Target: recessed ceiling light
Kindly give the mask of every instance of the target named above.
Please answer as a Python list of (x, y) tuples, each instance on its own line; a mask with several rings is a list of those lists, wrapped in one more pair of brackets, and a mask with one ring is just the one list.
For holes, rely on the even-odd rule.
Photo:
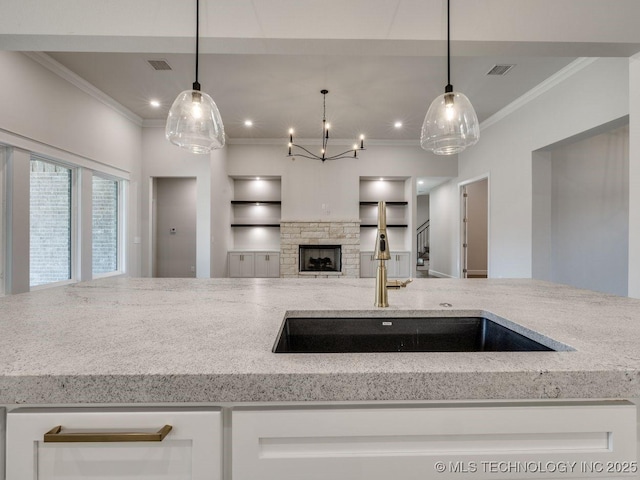
[(397, 120), (394, 124), (394, 127), (397, 128), (401, 128), (403, 126), (402, 122), (398, 121)]
[(150, 105), (155, 108), (161, 107), (159, 106), (161, 105), (160, 102), (157, 100), (153, 99), (151, 100), (150, 101)]
[(251, 127), (253, 124), (254, 123), (250, 120), (246, 120), (245, 119), (244, 124), (247, 127)]
[(259, 181), (261, 178), (260, 177), (256, 177), (255, 180)]
[(419, 185), (421, 185), (425, 183), (421, 180), (419, 181), (418, 182)]
[(382, 177), (380, 177), (379, 180), (379, 181), (383, 182), (381, 181), (384, 181), (384, 178)]

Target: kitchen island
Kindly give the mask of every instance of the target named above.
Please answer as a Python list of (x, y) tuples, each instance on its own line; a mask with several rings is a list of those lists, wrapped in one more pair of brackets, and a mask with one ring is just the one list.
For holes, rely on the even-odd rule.
[[(137, 414), (141, 425), (156, 422), (175, 424), (168, 438), (191, 441), (187, 456), (192, 476), (164, 476), (156, 478), (267, 479), (383, 479), (392, 475), (399, 479), (458, 478), (462, 471), (470, 478), (546, 478), (575, 461), (568, 478), (637, 476), (637, 432), (635, 399), (640, 398), (640, 301), (531, 280), (496, 280), (416, 279), (405, 288), (389, 291), (390, 308), (374, 309), (374, 279), (161, 279), (111, 278), (1, 298), (0, 305), (0, 405), (7, 409), (7, 472), (20, 472), (37, 458), (53, 469), (61, 468), (56, 450), (41, 441), (41, 433), (56, 425), (119, 425)], [(560, 351), (516, 352), (487, 352), (276, 354), (271, 352), (284, 316), (363, 316), (414, 317), (435, 312), (443, 316), (486, 316), (506, 319), (510, 327)], [(500, 461), (523, 471), (490, 471)], [(612, 473), (597, 470), (609, 462), (620, 468)], [(147, 408), (152, 420), (142, 418)]]
[[(406, 288), (389, 291), (389, 309), (374, 308), (374, 279), (160, 279), (112, 278), (0, 298), (0, 405), (33, 404), (215, 402), (521, 399), (560, 398), (640, 398), (640, 300), (623, 298), (532, 280), (494, 280), (416, 279)], [(435, 310), (451, 315), (460, 312), (490, 312), (576, 350), (553, 352), (370, 353), (358, 354), (273, 354), (271, 350), (286, 312), (322, 311), (365, 315), (373, 310), (389, 316)]]

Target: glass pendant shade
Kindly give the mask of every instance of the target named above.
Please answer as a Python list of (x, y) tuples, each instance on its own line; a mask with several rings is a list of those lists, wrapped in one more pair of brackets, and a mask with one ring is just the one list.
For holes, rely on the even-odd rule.
[(480, 134), (479, 122), (473, 106), (463, 93), (450, 91), (446, 92), (435, 99), (430, 106), (423, 123), (420, 142), (423, 149), (431, 151), (438, 155), (450, 155), (462, 152), (466, 148), (478, 142)]
[(186, 90), (178, 95), (169, 112), (166, 125), (165, 136), (171, 143), (197, 154), (205, 154), (214, 149), (219, 149), (225, 146), (225, 136), (223, 123), (218, 109), (212, 98), (207, 94), (198, 90)]

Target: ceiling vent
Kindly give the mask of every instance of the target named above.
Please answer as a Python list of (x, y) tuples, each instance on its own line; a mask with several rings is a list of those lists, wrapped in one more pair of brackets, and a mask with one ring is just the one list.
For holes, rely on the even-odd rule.
[(164, 60), (160, 59), (161, 60), (147, 60), (148, 62), (154, 70), (159, 71), (163, 71), (172, 70), (172, 69), (168, 63)]
[(496, 65), (491, 68), (489, 72), (487, 72), (487, 75), (491, 75), (502, 76), (506, 75), (515, 65), (511, 64), (507, 65)]

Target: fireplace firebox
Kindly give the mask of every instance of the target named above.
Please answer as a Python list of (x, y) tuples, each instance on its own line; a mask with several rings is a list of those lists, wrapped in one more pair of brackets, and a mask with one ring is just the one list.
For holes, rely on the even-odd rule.
[(316, 272), (320, 271), (329, 272), (341, 272), (342, 268), (341, 249), (341, 245), (299, 245), (299, 272)]

